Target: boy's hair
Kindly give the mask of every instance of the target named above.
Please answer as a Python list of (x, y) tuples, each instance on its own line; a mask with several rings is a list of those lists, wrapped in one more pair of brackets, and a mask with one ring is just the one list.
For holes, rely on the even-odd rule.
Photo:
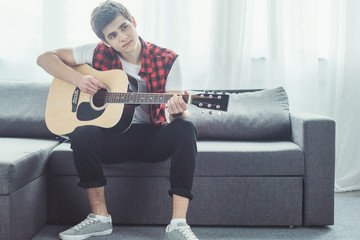
[(126, 19), (133, 23), (132, 18), (132, 17), (128, 9), (118, 2), (107, 0), (108, 1), (102, 3), (97, 7), (94, 9), (91, 15), (91, 26), (93, 30), (98, 37), (103, 40), (105, 40), (105, 37), (102, 31), (106, 26), (110, 23), (120, 14)]

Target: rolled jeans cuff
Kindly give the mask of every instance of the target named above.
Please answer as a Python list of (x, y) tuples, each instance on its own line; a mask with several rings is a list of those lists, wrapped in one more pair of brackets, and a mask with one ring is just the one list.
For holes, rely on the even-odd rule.
[(90, 188), (101, 187), (105, 186), (107, 182), (106, 179), (102, 179), (100, 180), (89, 182), (83, 182), (79, 181), (78, 184), (81, 188)]
[(173, 194), (187, 198), (190, 200), (194, 199), (193, 198), (193, 195), (191, 191), (185, 189), (179, 188), (173, 188), (167, 192), (169, 193), (169, 194), (172, 198)]

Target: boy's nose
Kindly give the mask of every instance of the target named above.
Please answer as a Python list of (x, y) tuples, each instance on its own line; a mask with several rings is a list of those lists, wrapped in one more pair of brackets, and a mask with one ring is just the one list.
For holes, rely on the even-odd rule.
[(119, 40), (121, 41), (126, 40), (127, 36), (123, 33), (119, 33)]

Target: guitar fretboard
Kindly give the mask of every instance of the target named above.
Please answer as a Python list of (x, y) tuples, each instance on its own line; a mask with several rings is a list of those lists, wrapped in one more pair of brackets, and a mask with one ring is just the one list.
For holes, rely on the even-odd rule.
[[(173, 97), (173, 94), (151, 93), (115, 93), (111, 92), (113, 93), (108, 93), (104, 94), (106, 104), (107, 103), (115, 103), (134, 104), (164, 104)], [(187, 104), (189, 100), (189, 95), (182, 95), (183, 99)]]

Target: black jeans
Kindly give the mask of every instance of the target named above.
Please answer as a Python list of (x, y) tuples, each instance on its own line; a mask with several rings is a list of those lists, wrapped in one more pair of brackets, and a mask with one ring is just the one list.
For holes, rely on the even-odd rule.
[(164, 161), (171, 156), (170, 179), (170, 186), (169, 195), (175, 194), (192, 200), (192, 188), (196, 164), (197, 147), (196, 143), (197, 135), (197, 129), (191, 121), (183, 119), (177, 119), (167, 125), (163, 126), (155, 126), (148, 124), (133, 124), (126, 132), (122, 133), (115, 127), (107, 129), (94, 126), (83, 126), (76, 128), (70, 136), (71, 146), (73, 153), (76, 168), (80, 179), (79, 186), (85, 188), (101, 187), (106, 185), (106, 181), (101, 164), (113, 164), (128, 161), (136, 161), (155, 162)]

